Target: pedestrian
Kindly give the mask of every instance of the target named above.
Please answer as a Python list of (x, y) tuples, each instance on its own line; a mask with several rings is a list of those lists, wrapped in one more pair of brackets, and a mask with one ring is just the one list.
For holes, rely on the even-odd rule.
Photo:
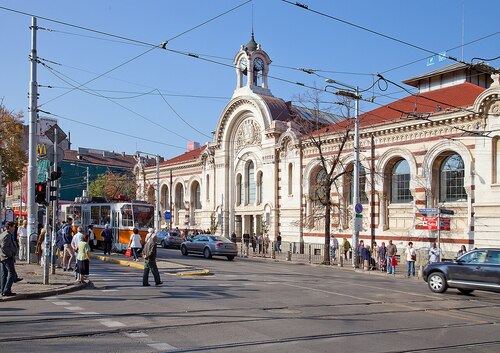
[(141, 238), (139, 234), (138, 228), (134, 228), (127, 248), (131, 248), (133, 255), (134, 261), (138, 261), (138, 253), (141, 248), (142, 250)]
[(269, 246), (270, 242), (270, 239), (268, 233), (266, 233), (264, 237), (264, 254), (267, 255), (268, 253)]
[(281, 253), (281, 247), (282, 239), (281, 234), (279, 231), (278, 234), (276, 238), (276, 252)]
[(466, 246), (465, 245), (461, 245), (461, 249), (457, 252), (457, 257), (459, 257), (463, 255), (467, 252)]
[(360, 258), (362, 266), (364, 269), (364, 264), (367, 263), (367, 269), (370, 269), (371, 256), (370, 253), (370, 246), (368, 245), (364, 246), (359, 248), (360, 254)]
[(90, 247), (88, 243), (88, 234), (82, 234), (78, 243), (77, 248), (77, 262), (76, 271), (78, 275), (77, 281), (81, 283), (85, 283), (84, 278), (89, 275), (90, 250)]
[(381, 271), (385, 271), (387, 270), (386, 265), (387, 267), (386, 249), (385, 242), (382, 242), (381, 246), (379, 246), (378, 251), (379, 267)]
[(336, 254), (338, 247), (339, 246), (338, 241), (333, 234), (332, 234), (330, 238), (330, 254), (331, 260), (332, 262), (335, 258), (336, 260)]
[(93, 252), (96, 245), (95, 234), (93, 230), (93, 225), (88, 225), (88, 231), (87, 229), (88, 239), (88, 243), (91, 250), (89, 250)]
[(253, 250), (253, 254), (257, 253), (256, 252), (257, 238), (255, 233), (252, 235), (251, 242)]
[(246, 255), (248, 256), (249, 251), (250, 237), (249, 233), (247, 232), (243, 234), (243, 243), (244, 241)]
[(392, 242), (392, 240), (389, 240), (389, 244), (386, 249), (387, 259), (387, 274), (395, 274), (396, 267), (392, 265), (392, 260), (394, 256), (395, 259), (397, 252), (397, 248)]
[(365, 248), (364, 242), (365, 241), (361, 240), (360, 241), (356, 248), (356, 252), (358, 256), (358, 264), (363, 265), (362, 260), (362, 253), (364, 248)]
[(405, 251), (407, 263), (407, 273), (408, 277), (413, 276), (415, 276), (415, 271), (416, 253), (415, 249), (413, 247), (413, 243), (410, 241)]
[(77, 273), (76, 270), (78, 262), (78, 245), (81, 240), (83, 236), (83, 229), (80, 225), (77, 229), (77, 233), (74, 235), (72, 240), (71, 245), (75, 254), (75, 277), (77, 277)]
[(351, 245), (348, 240), (344, 237), (343, 240), (341, 247), (342, 247), (342, 251), (344, 255), (344, 259), (347, 260), (348, 260), (348, 255), (347, 255), (351, 248)]
[(372, 264), (371, 262), (372, 269), (375, 269), (379, 262), (378, 252), (378, 248), (379, 248), (376, 242), (373, 242), (372, 249), (372, 255), (371, 253), (372, 259)]
[(435, 241), (429, 251), (429, 264), (430, 264), (441, 261), (440, 260), (440, 251), (437, 247)]
[(45, 261), (44, 256), (43, 256), (45, 252), (45, 242), (46, 230), (45, 225), (41, 230), (40, 235), (37, 241), (37, 243), (35, 249), (35, 254), (38, 258), (38, 262), (43, 268)]
[(143, 286), (150, 286), (149, 281), (149, 272), (151, 269), (155, 282), (156, 286), (159, 286), (164, 283), (161, 281), (159, 272), (157, 266), (156, 262), (157, 248), (157, 243), (156, 245), (157, 237), (154, 233), (148, 240), (144, 246), (143, 255), (142, 255), (145, 260), (144, 264), (143, 277)]
[(234, 243), (236, 243), (237, 239), (235, 232), (234, 231), (231, 235), (231, 241)]
[[(154, 228), (150, 228), (152, 227), (148, 228), (148, 233), (146, 235), (145, 239), (145, 243), (147, 243), (151, 237), (155, 232)], [(187, 230), (185, 232), (184, 230), (185, 240), (189, 240), (191, 238), (189, 238)]]
[[(72, 246), (73, 232), (72, 227), (73, 219), (70, 217), (68, 217), (66, 223), (60, 231), (62, 233), (63, 247), (63, 271), (73, 271), (71, 264), (74, 259), (74, 251)], [(69, 261), (67, 261), (68, 255), (69, 257)]]
[(22, 280), (17, 277), (14, 260), (18, 250), (18, 248), (14, 240), (15, 222), (6, 222), (6, 230), (0, 234), (0, 258), (2, 274), (1, 283), (1, 295), (7, 297), (17, 295), (11, 289), (16, 277), (18, 281)]
[(101, 233), (101, 237), (103, 238), (104, 246), (104, 255), (109, 254), (107, 255), (111, 255), (112, 244), (114, 239), (113, 240), (113, 235), (112, 231), (109, 226), (109, 224), (105, 224), (105, 228)]
[(261, 234), (259, 234), (258, 238), (257, 236), (258, 250), (258, 254), (261, 255), (263, 250), (263, 235)]
[(19, 260), (22, 261), (26, 261), (27, 259), (27, 243), (28, 239), (27, 228), (27, 222), (25, 219), (22, 223), (22, 225), (18, 227), (17, 231), (17, 235), (19, 246)]

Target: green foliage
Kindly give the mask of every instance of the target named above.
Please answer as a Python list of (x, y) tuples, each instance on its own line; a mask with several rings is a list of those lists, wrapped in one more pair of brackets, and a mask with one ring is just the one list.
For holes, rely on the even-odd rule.
[(108, 172), (107, 174), (103, 174), (97, 177), (89, 186), (89, 196), (93, 196), (104, 197), (109, 200), (123, 198), (129, 200), (134, 199), (136, 195), (137, 186), (135, 182), (135, 178), (133, 175)]
[(23, 115), (22, 113), (10, 113), (4, 106), (0, 104), (0, 168), (3, 173), (2, 183), (5, 185), (9, 182), (17, 181), (21, 179), (24, 167), (28, 160), (28, 157), (22, 147), (22, 137), (23, 127), (22, 123)]

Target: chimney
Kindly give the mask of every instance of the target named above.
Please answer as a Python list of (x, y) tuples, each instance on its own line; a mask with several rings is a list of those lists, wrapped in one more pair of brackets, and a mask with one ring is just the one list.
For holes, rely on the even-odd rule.
[(193, 141), (189, 141), (187, 144), (187, 147), (188, 151), (192, 151), (196, 149), (200, 148), (200, 143), (198, 142)]

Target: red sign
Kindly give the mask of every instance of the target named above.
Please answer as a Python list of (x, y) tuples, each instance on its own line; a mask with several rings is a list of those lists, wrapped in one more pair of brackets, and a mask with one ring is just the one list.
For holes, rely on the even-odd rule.
[[(433, 230), (438, 230), (438, 217), (423, 217), (423, 220), (422, 229)], [(450, 231), (451, 227), (450, 226), (450, 221), (451, 219), (447, 217), (441, 217), (440, 222), (440, 230), (449, 231)]]

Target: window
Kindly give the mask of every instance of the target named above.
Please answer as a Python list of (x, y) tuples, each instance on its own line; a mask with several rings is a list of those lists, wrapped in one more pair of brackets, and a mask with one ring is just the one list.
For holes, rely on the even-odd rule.
[(440, 168), (440, 187), (439, 194), (440, 198), (439, 201), (442, 202), (465, 201), (467, 197), (464, 186), (464, 164), (462, 158), (457, 154), (452, 154), (444, 159)]
[(256, 192), (254, 164), (252, 160), (248, 163), (247, 170), (247, 176), (248, 196), (248, 204), (254, 204), (255, 202), (256, 196)]
[(206, 201), (209, 201), (210, 199), (210, 176), (208, 175), (206, 175)]
[(462, 256), (459, 261), (465, 263), (484, 263), (486, 256), (486, 250), (480, 250), (476, 251), (472, 251)]
[(176, 187), (175, 200), (175, 205), (177, 209), (184, 209), (184, 194), (183, 185), (179, 183)]
[(412, 201), (413, 199), (409, 188), (410, 184), (410, 170), (408, 162), (403, 159), (395, 163), (392, 169), (391, 184), (391, 203), (407, 203)]
[(500, 183), (500, 137), (498, 136), (494, 138), (493, 139), (493, 169), (492, 167), (493, 175), (492, 182), (495, 183)]
[(154, 223), (154, 207), (147, 205), (133, 205), (133, 215), (135, 223), (134, 226), (138, 228), (144, 228), (153, 227)]
[(258, 204), (262, 203), (263, 197), (263, 174), (260, 170), (257, 175), (257, 204)]
[(293, 180), (292, 175), (293, 169), (292, 164), (291, 162), (288, 166), (288, 195), (292, 195), (293, 192), (292, 191)]
[(201, 192), (200, 185), (198, 182), (194, 182), (193, 184), (192, 191), (192, 198), (193, 198), (192, 202), (195, 209), (201, 209)]
[(133, 216), (132, 209), (131, 205), (125, 205), (121, 207), (122, 223), (122, 225), (128, 227), (132, 227), (133, 225)]
[(237, 195), (236, 203), (237, 205), (241, 205), (241, 204), (243, 197), (242, 178), (242, 174), (238, 174), (236, 178), (236, 185)]
[(102, 225), (109, 224), (110, 222), (111, 207), (109, 206), (101, 206), (101, 215), (100, 224)]
[(99, 225), (100, 223), (100, 211), (99, 206), (91, 206), (91, 219), (90, 223), (93, 224)]
[[(368, 203), (368, 199), (365, 191), (366, 185), (366, 171), (363, 165), (359, 164), (359, 202), (364, 204)], [(347, 202), (351, 205), (353, 201), (354, 189), (354, 164), (351, 165), (346, 174), (346, 176), (349, 188), (349, 191), (347, 195)]]

